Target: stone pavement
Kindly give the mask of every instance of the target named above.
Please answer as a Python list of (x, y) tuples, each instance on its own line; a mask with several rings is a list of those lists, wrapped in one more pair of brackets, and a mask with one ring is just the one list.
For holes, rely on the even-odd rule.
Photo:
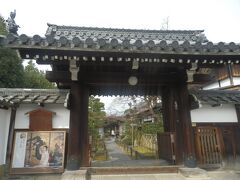
[(136, 166), (165, 166), (169, 164), (164, 160), (155, 159), (151, 159), (147, 160), (148, 159), (140, 160), (133, 160), (115, 143), (115, 139), (114, 138), (110, 138), (112, 139), (105, 140), (105, 143), (109, 158), (109, 160), (105, 161), (92, 161), (92, 167), (118, 167), (118, 166), (122, 167), (126, 167), (131, 166), (129, 167)]
[(208, 174), (210, 178), (210, 179), (215, 180), (240, 180), (240, 172), (238, 171), (225, 170), (221, 170), (219, 171), (214, 171), (208, 172)]
[[(227, 171), (220, 170), (218, 171), (207, 171), (208, 177), (194, 176), (196, 177), (186, 177), (183, 175), (179, 173), (171, 173), (151, 174), (129, 174), (109, 175), (98, 175), (84, 176), (76, 174), (76, 176), (72, 175), (72, 177), (69, 176), (67, 179), (62, 176), (61, 174), (45, 175), (37, 175), (21, 176), (17, 176), (14, 178), (9, 178), (9, 179), (22, 180), (239, 180), (240, 178), (240, 172), (234, 171)], [(8, 180), (8, 178), (7, 179), (3, 178), (3, 180)], [(73, 171), (72, 171), (74, 173), (78, 173)]]
[(133, 174), (129, 175), (97, 175), (91, 176), (91, 180), (185, 180), (185, 178), (184, 177), (177, 174), (142, 174), (138, 175), (136, 174)]
[(193, 177), (186, 177), (179, 173), (171, 173), (167, 174), (163, 173), (159, 174), (131, 174), (111, 175), (95, 175), (91, 176), (90, 180), (239, 180), (240, 178), (240, 174), (236, 172), (232, 171), (214, 171), (210, 172), (207, 172), (208, 176), (206, 177), (197, 176)]

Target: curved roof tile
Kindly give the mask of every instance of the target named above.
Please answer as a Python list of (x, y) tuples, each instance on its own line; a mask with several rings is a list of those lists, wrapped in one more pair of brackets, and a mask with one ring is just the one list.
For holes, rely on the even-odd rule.
[(201, 42), (205, 42), (208, 40), (207, 39), (203, 33), (203, 30), (154, 30), (132, 29), (126, 29), (106, 28), (88, 27), (66, 26), (61, 26), (53, 24), (48, 24), (48, 28), (46, 32), (46, 36), (52, 35), (53, 36), (57, 39), (58, 39), (62, 36), (69, 38), (67, 39), (71, 39), (75, 37), (79, 37), (85, 39), (89, 37), (98, 39), (101, 38), (106, 39), (110, 39), (115, 38), (123, 40), (124, 39), (129, 39), (129, 40), (133, 39), (138, 40), (136, 39), (149, 40), (186, 40), (194, 42), (200, 41)]

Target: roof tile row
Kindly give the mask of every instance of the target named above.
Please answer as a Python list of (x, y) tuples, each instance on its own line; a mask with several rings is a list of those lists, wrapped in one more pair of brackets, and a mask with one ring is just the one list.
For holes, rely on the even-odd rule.
[(121, 40), (114, 38), (107, 40), (102, 38), (98, 39), (94, 38), (90, 38), (83, 39), (76, 37), (69, 39), (63, 36), (58, 39), (52, 35), (44, 37), (40, 37), (39, 35), (34, 35), (32, 38), (24, 34), (20, 35), (19, 37), (9, 33), (6, 39), (6, 43), (11, 46), (12, 45), (21, 47), (28, 46), (39, 48), (37, 47), (54, 47), (56, 48), (67, 47), (71, 49), (77, 49), (82, 48), (80, 49), (101, 50), (115, 50), (119, 51), (123, 50), (136, 51), (143, 51), (145, 50), (153, 52), (166, 52), (191, 53), (195, 52), (200, 53), (222, 53), (229, 52), (235, 54), (240, 54), (240, 45), (233, 42), (229, 43), (225, 43), (221, 42), (214, 44), (212, 42), (200, 43), (202, 42), (180, 41), (171, 41), (159, 40), (161, 41), (153, 40), (149, 40), (145, 41), (140, 39), (134, 40), (129, 40), (127, 39)]

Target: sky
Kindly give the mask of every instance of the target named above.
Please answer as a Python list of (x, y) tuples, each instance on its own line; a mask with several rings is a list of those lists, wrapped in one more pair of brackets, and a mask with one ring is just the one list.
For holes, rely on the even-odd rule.
[[(161, 29), (164, 22), (168, 17), (168, 30), (203, 30), (207, 38), (214, 43), (221, 42), (233, 42), (240, 43), (240, 0), (114, 0), (69, 0), (65, 1), (55, 0), (43, 0), (39, 1), (29, 0), (1, 0), (0, 7), (0, 13), (6, 20), (9, 16), (10, 12), (16, 9), (16, 15), (15, 22), (21, 27), (18, 32), (20, 34), (26, 34), (30, 36), (37, 34), (44, 36), (47, 28), (47, 23), (62, 25), (82, 26), (91, 27), (121, 28), (140, 29)], [(111, 106), (110, 100), (106, 98), (103, 98), (107, 106)]]
[(160, 29), (164, 20), (169, 16), (169, 30), (193, 30), (204, 29), (206, 35), (210, 41), (217, 42), (221, 41), (226, 42), (240, 42), (240, 0), (114, 0), (69, 0), (65, 1), (55, 0), (43, 0), (39, 1), (29, 0), (1, 0), (0, 13), (6, 20), (9, 16), (10, 12), (16, 9), (17, 13), (15, 21), (21, 27), (19, 30), (19, 34), (24, 33), (31, 36), (35, 34), (44, 35), (47, 28), (47, 23), (51, 23), (61, 25), (86, 26), (95, 27), (129, 28), (140, 29)]

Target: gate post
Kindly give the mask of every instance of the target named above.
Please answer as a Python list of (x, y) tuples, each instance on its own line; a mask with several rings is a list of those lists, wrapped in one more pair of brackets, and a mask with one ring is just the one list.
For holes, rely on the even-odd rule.
[(163, 116), (164, 128), (164, 132), (175, 132), (176, 130), (176, 118), (175, 114), (174, 97), (174, 91), (173, 87), (163, 87), (162, 90), (162, 98)]
[(164, 132), (175, 132), (176, 137), (176, 141), (175, 143), (176, 147), (174, 151), (175, 153), (175, 163), (178, 164), (182, 164), (183, 162), (183, 145), (182, 128), (182, 124), (179, 120), (178, 114), (178, 110), (176, 106), (177, 104), (178, 95), (177, 92), (177, 87), (173, 86), (167, 86), (162, 88), (162, 98), (163, 116), (164, 128)]
[(70, 97), (70, 123), (69, 128), (68, 145), (67, 166), (67, 170), (79, 170), (80, 167), (86, 167), (90, 165), (89, 160), (89, 147), (88, 126), (88, 106), (89, 92), (86, 86), (78, 83), (79, 82), (72, 82), (71, 86)]
[(177, 90), (178, 96), (178, 108), (180, 124), (182, 125), (183, 146), (184, 165), (191, 168), (196, 167), (196, 160), (194, 144), (193, 130), (192, 128), (190, 110), (189, 97), (189, 93), (187, 88), (187, 84), (186, 83), (184, 84), (180, 84), (178, 87), (178, 92)]

